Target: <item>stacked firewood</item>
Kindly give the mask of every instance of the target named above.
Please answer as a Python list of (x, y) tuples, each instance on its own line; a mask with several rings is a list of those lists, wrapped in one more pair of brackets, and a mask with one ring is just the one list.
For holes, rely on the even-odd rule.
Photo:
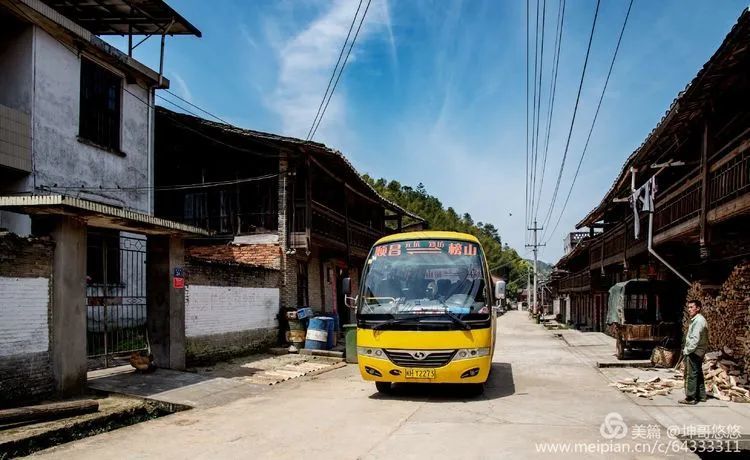
[(707, 353), (704, 359), (703, 370), (707, 393), (720, 400), (746, 403), (750, 402), (750, 390), (747, 377), (741, 374), (740, 367), (734, 358), (734, 351), (728, 347), (724, 347), (721, 351)]
[(673, 389), (683, 388), (684, 386), (681, 375), (676, 375), (672, 379), (663, 379), (659, 377), (655, 377), (645, 380), (640, 380), (636, 377), (632, 378), (623, 379), (609, 385), (619, 389), (621, 392), (633, 394), (640, 397), (651, 399), (655, 396), (665, 396), (670, 394)]
[[(732, 351), (731, 361), (735, 364), (733, 370), (743, 376), (747, 377), (750, 370), (750, 264), (744, 263), (737, 265), (721, 287), (717, 296), (713, 297), (702, 289), (698, 283), (694, 284), (688, 292), (687, 300), (701, 300), (703, 307), (702, 313), (708, 322), (709, 330), (709, 350), (717, 350), (720, 354), (728, 349)], [(686, 334), (689, 318), (685, 309), (684, 324), (684, 331)]]

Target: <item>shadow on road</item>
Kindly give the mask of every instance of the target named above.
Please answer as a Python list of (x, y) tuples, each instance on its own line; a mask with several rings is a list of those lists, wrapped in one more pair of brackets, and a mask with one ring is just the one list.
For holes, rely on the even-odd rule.
[(391, 394), (375, 393), (369, 397), (372, 399), (385, 399), (442, 402), (456, 402), (477, 399), (497, 399), (515, 394), (515, 388), (511, 363), (492, 363), (492, 369), (488, 380), (485, 386), (483, 394), (476, 394), (476, 386), (472, 385), (458, 384), (400, 383), (392, 386)]

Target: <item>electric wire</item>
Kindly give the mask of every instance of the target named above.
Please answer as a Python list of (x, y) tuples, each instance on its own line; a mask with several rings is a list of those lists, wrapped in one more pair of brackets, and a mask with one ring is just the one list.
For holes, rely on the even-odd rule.
[(536, 206), (536, 185), (539, 144), (539, 135), (542, 93), (542, 78), (544, 71), (544, 50), (546, 15), (546, 0), (543, 0), (541, 26), (540, 52), (539, 59), (538, 83), (534, 82), (538, 87), (535, 114), (535, 129), (534, 138), (533, 171), (531, 204), (532, 214)]
[(181, 97), (168, 89), (164, 89), (165, 92), (175, 97), (181, 101), (202, 112), (221, 122), (226, 124), (231, 125), (231, 123), (223, 119), (187, 100)]
[(596, 7), (584, 62), (580, 80), (572, 118), (562, 159), (551, 201), (543, 223), (541, 227), (546, 227), (551, 217), (557, 197), (562, 176), (569, 148), (578, 108), (579, 106), (583, 83), (584, 82), (596, 25), (598, 17), (599, 9), (601, 0), (597, 0)]
[(363, 0), (360, 0), (356, 11), (348, 30), (348, 32), (344, 42), (342, 45), (339, 55), (330, 77), (327, 87), (319, 105), (317, 112), (310, 127), (305, 139), (310, 141), (312, 132), (320, 115), (335, 76), (347, 45), (363, 2)]
[(548, 105), (548, 110), (546, 126), (546, 132), (541, 174), (538, 192), (537, 202), (537, 206), (534, 212), (534, 218), (537, 217), (542, 195), (548, 155), (550, 138), (556, 93), (558, 71), (559, 69), (559, 63), (562, 41), (562, 35), (564, 28), (564, 20), (566, 4), (566, 0), (560, 0), (560, 4), (558, 8), (558, 15), (555, 46), (555, 53), (553, 57), (554, 65), (553, 63), (552, 76), (550, 86), (550, 101)]
[(582, 152), (571, 184), (567, 195), (554, 227), (550, 233), (550, 239), (558, 227), (568, 203), (582, 164), (587, 151), (592, 134), (596, 124), (597, 119), (610, 78), (618, 53), (628, 21), (634, 0), (630, 0), (628, 8), (613, 55), (604, 84), (586, 141)]
[(352, 50), (355, 44), (369, 9), (372, 0), (368, 0), (367, 4), (350, 45), (341, 67), (332, 88), (329, 96), (322, 111), (315, 127), (307, 140), (311, 141), (314, 137), (326, 112), (330, 102), (333, 96), (347, 63)]
[(529, 19), (530, 15), (530, 0), (526, 0), (526, 66), (525, 81), (526, 97), (525, 101), (526, 115), (526, 140), (525, 144), (526, 148), (526, 160), (525, 183), (525, 209), (524, 228), (526, 229), (525, 234), (525, 244), (528, 244), (529, 208), (529, 181), (530, 177), (529, 172), (529, 161), (530, 157), (529, 144), (529, 81), (530, 65), (529, 61), (530, 49)]
[(69, 190), (92, 191), (139, 191), (143, 190), (166, 191), (174, 191), (200, 189), (242, 184), (261, 181), (276, 178), (280, 175), (277, 173), (232, 180), (184, 184), (169, 186), (150, 186), (118, 187), (68, 186), (43, 186), (43, 188), (51, 190)]

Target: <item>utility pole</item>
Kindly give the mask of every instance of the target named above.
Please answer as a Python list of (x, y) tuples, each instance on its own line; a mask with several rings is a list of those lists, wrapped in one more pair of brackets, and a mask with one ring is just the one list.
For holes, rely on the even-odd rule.
[(533, 281), (533, 313), (538, 311), (537, 295), (538, 273), (537, 269), (538, 259), (538, 248), (546, 245), (544, 244), (539, 244), (537, 237), (538, 232), (544, 229), (541, 227), (537, 227), (537, 222), (535, 219), (533, 227), (528, 229), (529, 231), (533, 231), (533, 245), (526, 245), (526, 247), (533, 247), (534, 259), (533, 272), (534, 276)]
[(530, 312), (531, 310), (531, 304), (530, 300), (531, 292), (531, 269), (530, 269), (528, 270), (527, 271), (527, 295), (526, 302), (529, 309)]

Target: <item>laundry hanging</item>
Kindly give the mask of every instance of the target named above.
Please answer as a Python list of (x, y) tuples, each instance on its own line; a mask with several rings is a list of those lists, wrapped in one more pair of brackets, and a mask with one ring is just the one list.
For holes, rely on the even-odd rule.
[(654, 208), (654, 197), (656, 190), (656, 177), (654, 176), (632, 193), (630, 200), (634, 215), (634, 233), (635, 239), (639, 239), (640, 233), (639, 202), (642, 203), (641, 210), (645, 212), (653, 212)]

